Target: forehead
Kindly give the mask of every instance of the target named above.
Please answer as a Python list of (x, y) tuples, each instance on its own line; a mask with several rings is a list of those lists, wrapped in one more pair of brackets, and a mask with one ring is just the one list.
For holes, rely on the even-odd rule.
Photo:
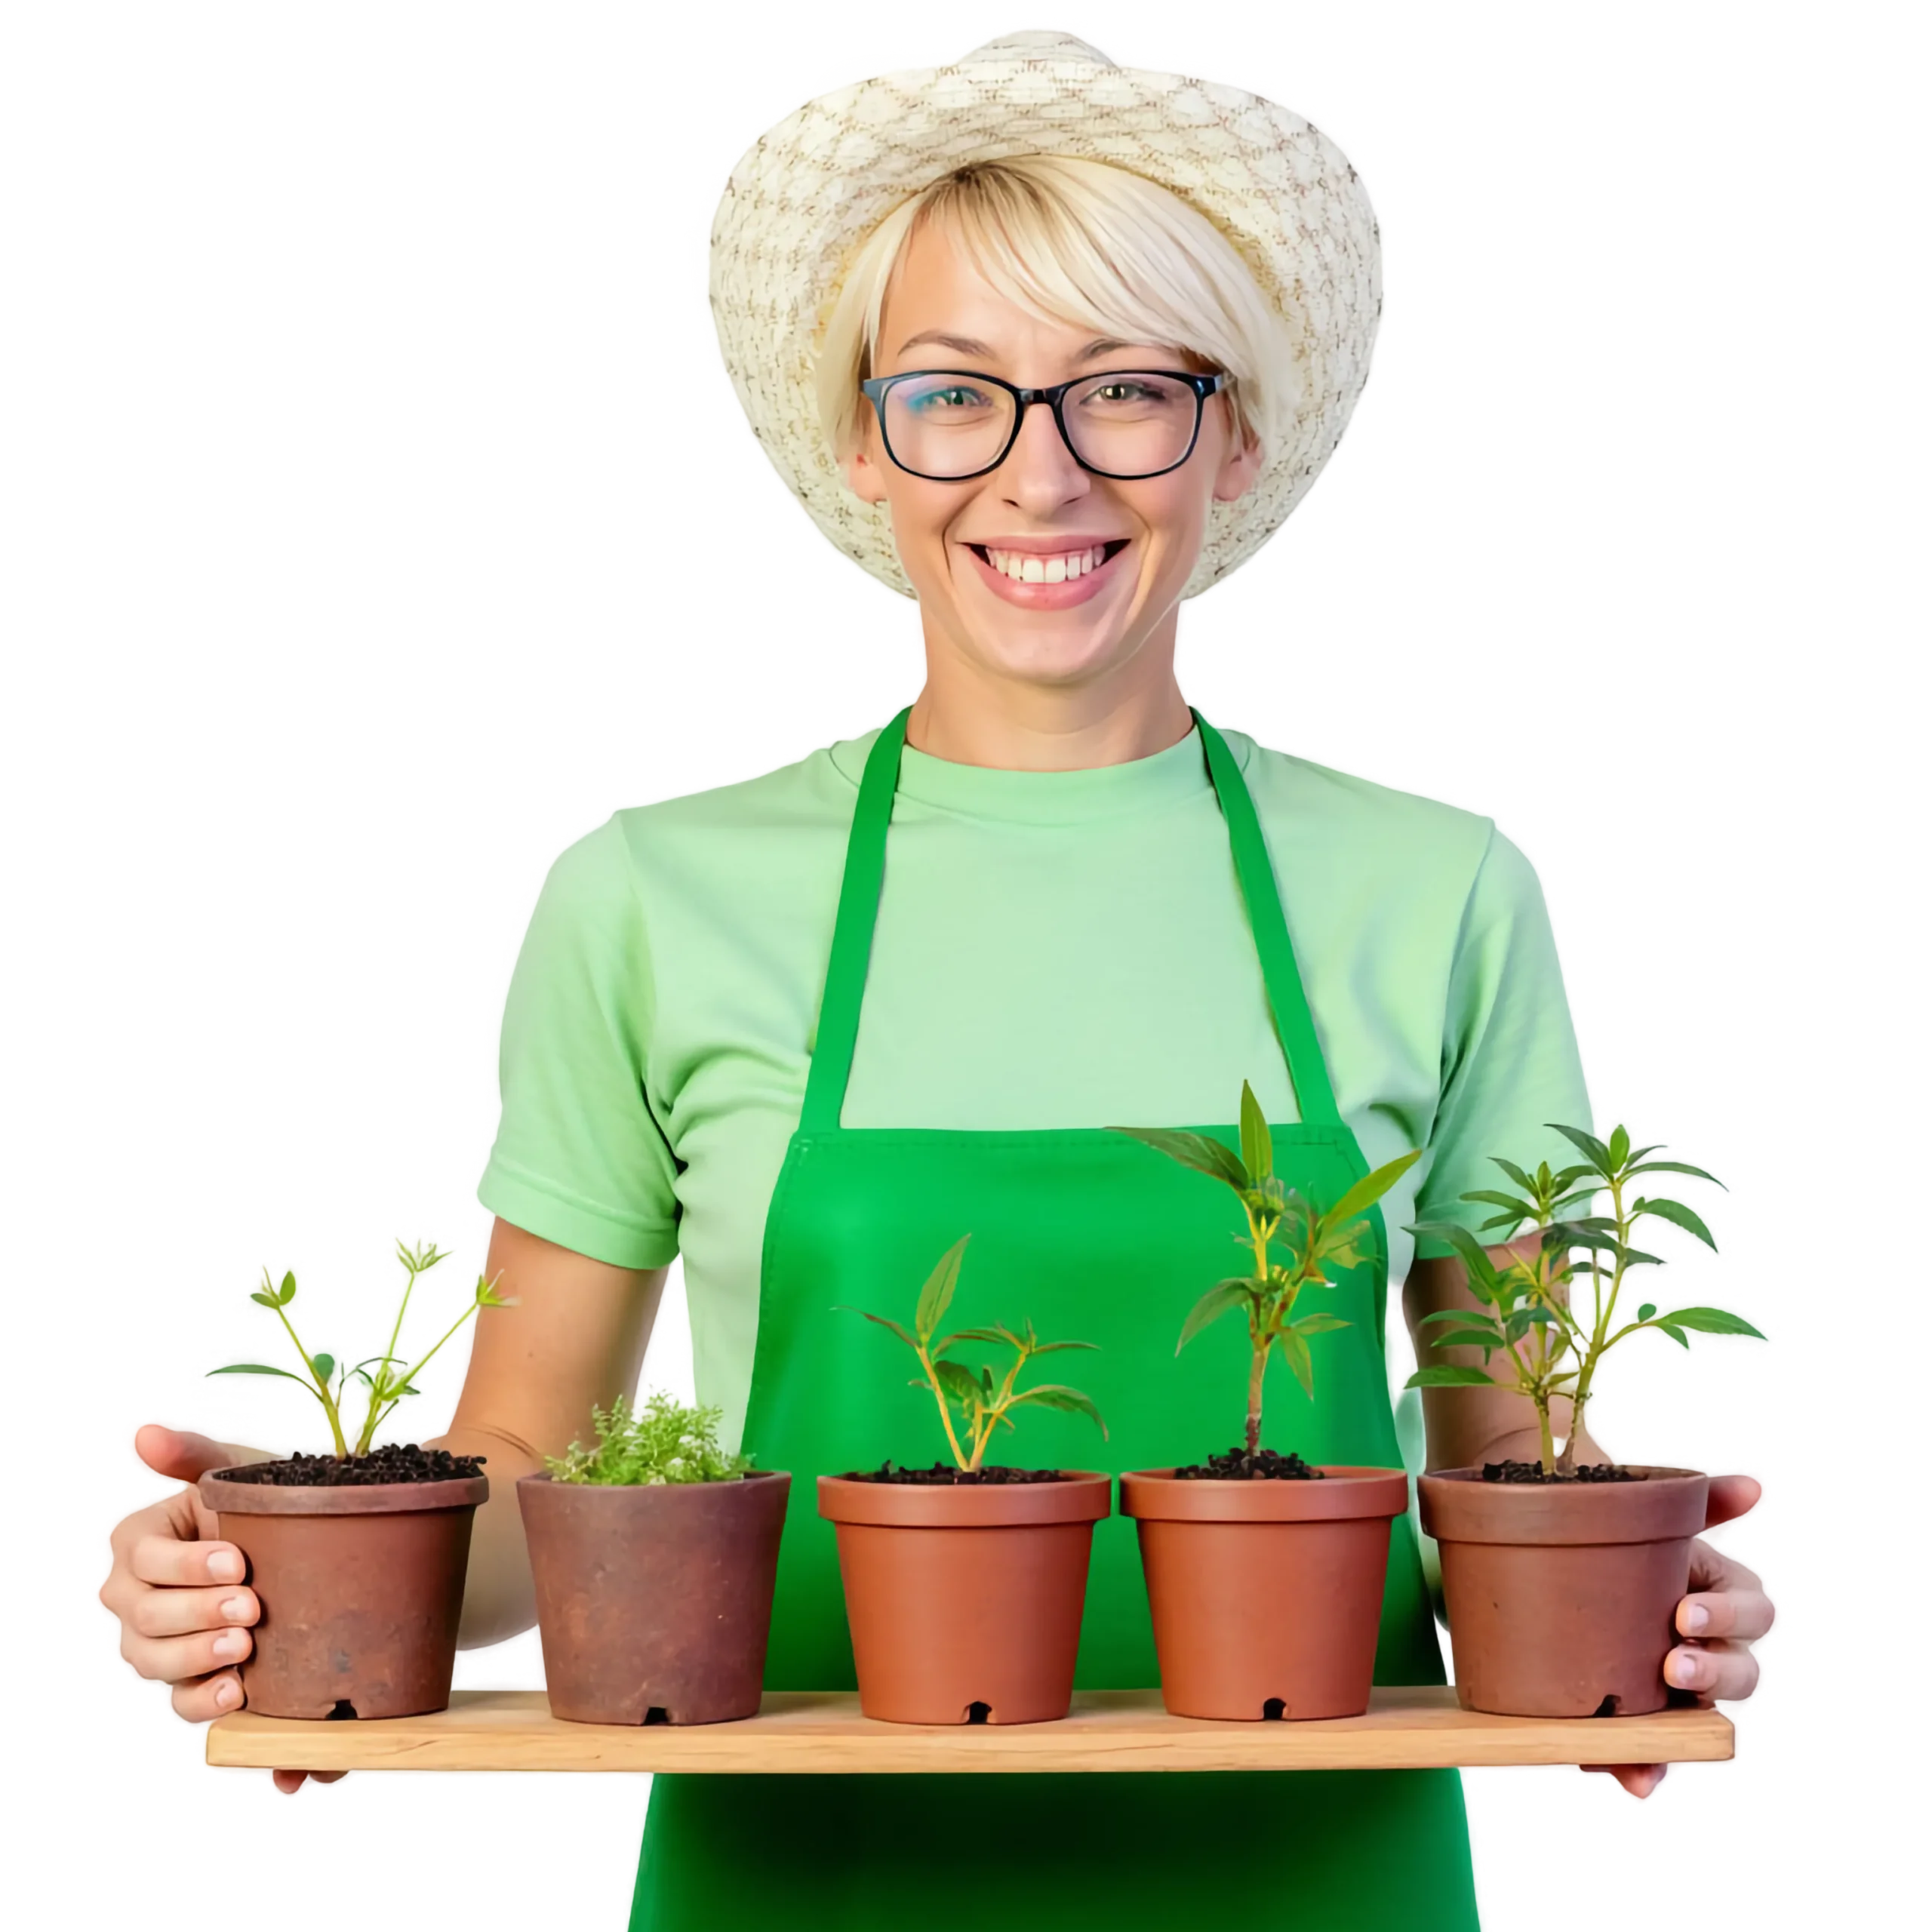
[(1092, 321), (1048, 321), (1014, 301), (986, 279), (949, 232), (931, 222), (921, 222), (901, 248), (879, 312), (879, 354), (892, 358), (908, 336), (936, 328), (982, 342), (989, 348), (1027, 346), (1081, 346), (1106, 331)]

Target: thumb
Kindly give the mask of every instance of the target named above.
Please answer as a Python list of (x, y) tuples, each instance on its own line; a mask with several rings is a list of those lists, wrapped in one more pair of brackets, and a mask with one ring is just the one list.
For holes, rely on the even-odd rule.
[(232, 1466), (238, 1460), (228, 1447), (200, 1434), (175, 1431), (159, 1425), (149, 1424), (137, 1430), (134, 1444), (142, 1460), (158, 1474), (192, 1483), (205, 1471)]
[(1744, 1515), (1754, 1507), (1762, 1494), (1761, 1484), (1749, 1475), (1734, 1475), (1711, 1478), (1707, 1497), (1706, 1528), (1712, 1527)]

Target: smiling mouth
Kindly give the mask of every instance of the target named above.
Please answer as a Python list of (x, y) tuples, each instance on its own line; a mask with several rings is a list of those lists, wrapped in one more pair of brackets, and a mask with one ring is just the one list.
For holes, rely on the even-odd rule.
[[(1128, 537), (1118, 537), (1112, 542), (1100, 546), (1105, 552), (1097, 568), (1104, 571), (1132, 540)], [(989, 571), (995, 567), (983, 543), (967, 543), (959, 547), (971, 552)]]

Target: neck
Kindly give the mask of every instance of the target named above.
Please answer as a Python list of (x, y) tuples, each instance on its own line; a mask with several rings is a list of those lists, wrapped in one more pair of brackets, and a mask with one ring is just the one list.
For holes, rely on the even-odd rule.
[(1180, 742), (1193, 728), (1193, 718), (1174, 675), (1172, 618), (1164, 641), (1151, 639), (1127, 663), (1095, 678), (1074, 683), (1048, 683), (1014, 677), (928, 640), (928, 677), (908, 718), (906, 742), (912, 749), (951, 762), (1017, 771), (1046, 771), (1087, 769), (1149, 757)]

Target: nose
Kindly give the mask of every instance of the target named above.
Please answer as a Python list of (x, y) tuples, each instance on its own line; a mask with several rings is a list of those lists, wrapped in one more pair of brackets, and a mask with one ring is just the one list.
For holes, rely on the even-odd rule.
[(1090, 493), (1092, 478), (1075, 460), (1061, 435), (1050, 405), (1038, 401), (1024, 409), (1018, 435), (994, 480), (1005, 500), (1029, 515), (1043, 519), (1056, 509)]

